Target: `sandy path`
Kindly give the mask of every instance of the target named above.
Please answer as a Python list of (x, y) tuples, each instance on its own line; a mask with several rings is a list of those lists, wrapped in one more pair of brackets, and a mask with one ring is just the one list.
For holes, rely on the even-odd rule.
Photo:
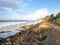
[(44, 43), (44, 45), (60, 45), (60, 26), (56, 24), (52, 23), (49, 24), (52, 25), (53, 29), (54, 28), (49, 34), (47, 38)]

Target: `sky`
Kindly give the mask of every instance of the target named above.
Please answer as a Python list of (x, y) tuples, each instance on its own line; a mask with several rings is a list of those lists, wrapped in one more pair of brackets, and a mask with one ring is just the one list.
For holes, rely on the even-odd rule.
[(56, 13), (60, 12), (60, 0), (0, 0), (0, 20), (35, 20), (46, 16), (47, 15), (54, 13)]

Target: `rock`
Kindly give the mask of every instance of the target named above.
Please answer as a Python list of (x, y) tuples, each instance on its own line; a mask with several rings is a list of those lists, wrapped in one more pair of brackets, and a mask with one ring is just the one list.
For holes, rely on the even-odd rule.
[(21, 27), (24, 29), (28, 29), (32, 27), (34, 25), (32, 24), (31, 25), (27, 25)]
[(4, 44), (4, 40), (6, 39), (0, 37), (0, 45), (3, 45)]
[(10, 38), (7, 38), (5, 42), (4, 41), (4, 45), (12, 45), (12, 42)]
[(5, 33), (12, 32), (10, 31), (1, 31), (0, 34)]
[(47, 37), (49, 35), (47, 35), (49, 31), (49, 30), (53, 29), (51, 27), (53, 26), (48, 25), (50, 24), (45, 22), (43, 23), (39, 23), (34, 25), (30, 25), (26, 27), (30, 27), (25, 30), (23, 30), (19, 32), (12, 36), (6, 38), (6, 39), (3, 44), (8, 45), (38, 45), (38, 42), (40, 45), (41, 41), (44, 41)]
[(38, 27), (45, 29), (51, 29), (53, 27), (49, 24), (51, 23), (45, 22), (43, 23)]

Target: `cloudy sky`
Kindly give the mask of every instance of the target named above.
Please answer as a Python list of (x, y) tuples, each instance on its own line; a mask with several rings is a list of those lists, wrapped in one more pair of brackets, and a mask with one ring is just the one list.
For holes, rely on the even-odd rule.
[(0, 0), (0, 20), (33, 20), (41, 18), (47, 15), (52, 13), (56, 13), (60, 11), (60, 0)]

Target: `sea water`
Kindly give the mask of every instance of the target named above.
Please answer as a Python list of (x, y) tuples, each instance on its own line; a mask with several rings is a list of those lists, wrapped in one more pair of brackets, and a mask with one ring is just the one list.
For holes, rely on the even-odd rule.
[(16, 31), (14, 30), (18, 29), (18, 27), (24, 24), (26, 24), (26, 22), (0, 22), (0, 32), (3, 31)]
[[(5, 33), (0, 33), (0, 38), (5, 38), (9, 36), (14, 35), (20, 31), (21, 30), (22, 30), (24, 29), (20, 27), (23, 25), (26, 25), (34, 23), (36, 21), (14, 21), (16, 22), (10, 21), (12, 22), (8, 21), (3, 21), (1, 22), (0, 20), (0, 32), (5, 31), (3, 32), (8, 31)], [(9, 31), (11, 32), (8, 32)]]
[(11, 31), (10, 32), (4, 33), (0, 33), (0, 38), (5, 38), (9, 36), (14, 35), (19, 32), (18, 31), (18, 30), (22, 30), (22, 28), (20, 28), (21, 26), (27, 23), (28, 22), (0, 22), (0, 32), (5, 31), (3, 32), (7, 31)]

